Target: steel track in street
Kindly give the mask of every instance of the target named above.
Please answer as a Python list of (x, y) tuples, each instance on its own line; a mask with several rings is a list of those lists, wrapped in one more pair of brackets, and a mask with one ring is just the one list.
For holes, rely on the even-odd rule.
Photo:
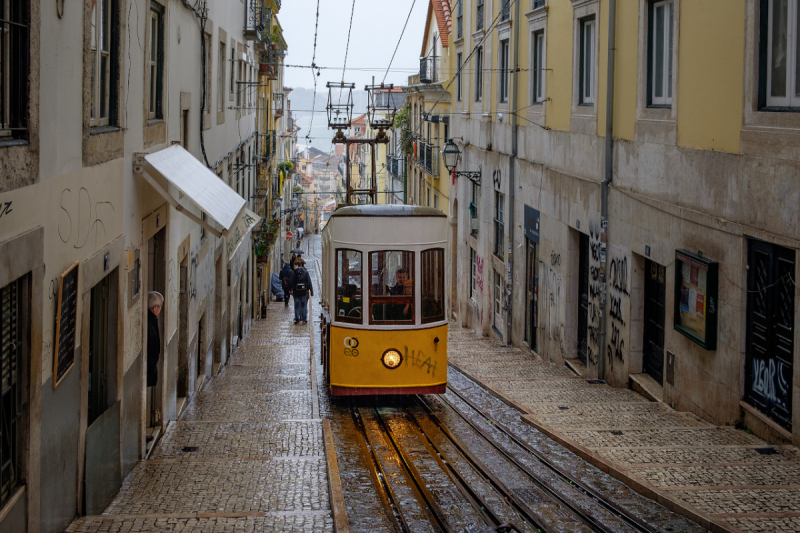
[[(485, 420), (492, 420), (492, 426), (504, 435), (523, 451), (550, 470), (570, 486), (592, 500), (595, 503), (636, 531), (647, 533), (657, 533), (659, 529), (648, 524), (626, 510), (604, 497), (596, 491), (551, 461), (543, 454), (524, 442), (501, 423), (482, 410), (460, 392), (448, 385), (448, 391), (455, 395), (479, 416)], [(597, 527), (597, 531), (613, 532), (589, 516), (574, 503), (559, 494), (505, 450), (499, 443), (485, 431), (480, 428), (464, 413), (450, 402), (444, 394), (438, 397), (444, 403), (469, 425), (476, 432), (496, 449), (508, 460), (513, 463), (528, 476), (538, 484), (544, 487), (577, 514), (584, 516)], [(420, 398), (421, 402), (430, 410), (427, 404)]]

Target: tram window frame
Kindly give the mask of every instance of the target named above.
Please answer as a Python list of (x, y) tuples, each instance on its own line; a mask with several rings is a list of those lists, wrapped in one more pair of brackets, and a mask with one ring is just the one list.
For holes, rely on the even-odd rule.
[[(416, 286), (414, 279), (416, 261), (415, 252), (411, 250), (371, 250), (368, 254), (370, 283), (369, 288), (369, 308), (369, 325), (402, 325), (407, 326), (416, 324)], [(401, 263), (401, 267), (407, 271), (407, 279), (412, 282), (411, 289), (411, 295), (397, 294), (376, 294), (375, 287), (389, 287), (385, 275), (381, 280), (380, 268), (373, 268), (373, 262), (378, 254), (386, 254), (389, 253), (398, 253), (403, 254)], [(376, 319), (373, 310), (374, 305), (388, 305), (397, 306), (409, 306), (409, 312), (410, 320)], [(378, 283), (374, 283), (373, 275), (379, 276)], [(392, 275), (396, 277), (396, 268)]]
[[(426, 324), (445, 320), (445, 271), (444, 267), (445, 253), (444, 248), (438, 247), (423, 250), (420, 255), (421, 284), (421, 291), (422, 297), (420, 302), (421, 316), (421, 323)], [(434, 314), (427, 313), (432, 309), (430, 302), (438, 302), (438, 311)], [(427, 301), (429, 305), (425, 306)], [(435, 298), (438, 293), (439, 297)]]
[[(363, 304), (364, 300), (363, 289), (363, 252), (359, 250), (344, 248), (336, 248), (336, 312), (335, 321), (344, 323), (363, 324)], [(349, 282), (356, 273), (359, 280), (359, 285), (357, 285), (354, 294), (345, 296), (342, 292), (344, 273), (342, 269), (343, 263), (343, 252), (349, 263), (351, 260), (346, 255), (349, 251), (358, 255), (359, 270), (353, 270), (347, 269), (348, 282), (346, 286), (354, 285)], [(341, 309), (343, 303), (350, 303), (349, 301), (345, 302), (344, 298), (352, 298), (361, 303), (358, 306), (354, 305), (348, 310)], [(349, 315), (355, 309), (361, 309), (359, 316), (355, 318)], [(341, 315), (339, 311), (343, 311), (347, 314)]]

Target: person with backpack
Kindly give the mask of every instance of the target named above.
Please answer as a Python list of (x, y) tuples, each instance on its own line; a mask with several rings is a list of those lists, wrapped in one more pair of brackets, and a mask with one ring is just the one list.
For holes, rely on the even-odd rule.
[(290, 289), (289, 284), (292, 274), (292, 267), (290, 263), (284, 263), (284, 264), (279, 274), (279, 279), (280, 279), (283, 290), (285, 307), (288, 307), (288, 305), (290, 294)]
[(303, 324), (307, 324), (307, 305), (309, 294), (313, 297), (313, 288), (310, 276), (307, 270), (303, 266), (303, 264), (298, 259), (295, 263), (295, 268), (290, 281), (290, 290), (294, 299), (295, 317), (294, 325), (296, 325), (302, 320)]

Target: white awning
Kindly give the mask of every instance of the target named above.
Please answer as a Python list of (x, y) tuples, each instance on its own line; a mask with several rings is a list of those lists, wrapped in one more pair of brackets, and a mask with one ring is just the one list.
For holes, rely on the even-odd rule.
[[(222, 180), (180, 145), (174, 145), (152, 154), (134, 154), (134, 172), (142, 175), (171, 205), (191, 219), (218, 236), (228, 232), (245, 205), (245, 200)], [(212, 225), (196, 216), (185, 208), (179, 201), (171, 196), (152, 176), (160, 175), (196, 204), (199, 208), (213, 218), (223, 229), (222, 233)]]
[(252, 228), (261, 220), (259, 216), (251, 211), (246, 207), (244, 207), (228, 232), (227, 239), (228, 259), (232, 260), (238, 248)]

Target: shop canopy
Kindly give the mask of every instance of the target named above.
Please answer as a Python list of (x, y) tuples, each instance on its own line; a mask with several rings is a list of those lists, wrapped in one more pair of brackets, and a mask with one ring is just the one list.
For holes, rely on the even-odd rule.
[[(228, 258), (232, 258), (245, 236), (261, 218), (245, 207), (246, 201), (222, 180), (180, 145), (173, 145), (168, 148), (152, 154), (136, 154), (134, 158), (134, 173), (139, 174), (177, 210), (218, 237), (227, 236)], [(175, 187), (198, 207), (217, 222), (222, 229), (218, 229), (214, 224), (195, 215), (173, 196), (154, 177), (159, 176)]]

